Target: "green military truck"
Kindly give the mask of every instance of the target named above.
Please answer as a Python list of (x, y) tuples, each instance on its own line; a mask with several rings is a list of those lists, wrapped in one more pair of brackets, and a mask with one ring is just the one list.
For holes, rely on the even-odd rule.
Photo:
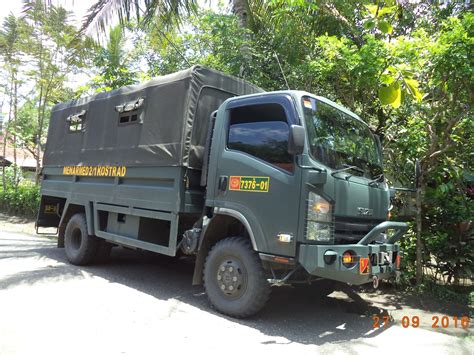
[(64, 247), (68, 261), (79, 266), (104, 260), (116, 245), (173, 256), (186, 254), (196, 259), (193, 284), (204, 284), (210, 302), (219, 312), (236, 317), (245, 317), (256, 313), (265, 305), (270, 293), (270, 286), (312, 282), (317, 279), (327, 279), (357, 285), (395, 277), (398, 272), (400, 257), (397, 242), (407, 229), (405, 223), (387, 221), (390, 201), (388, 188), (384, 178), (380, 143), (358, 116), (330, 100), (300, 91), (266, 92), (244, 81), (201, 66), (194, 67), (144, 83), (56, 105), (52, 111), (42, 171), (41, 203), (36, 227), (58, 227), (58, 247)]

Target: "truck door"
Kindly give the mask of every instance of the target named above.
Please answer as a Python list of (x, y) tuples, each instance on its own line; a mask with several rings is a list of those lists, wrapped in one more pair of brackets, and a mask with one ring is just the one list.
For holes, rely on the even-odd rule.
[[(214, 138), (220, 137), (213, 142), (211, 159), (216, 158), (217, 164), (215, 186), (213, 186), (214, 202), (218, 212), (246, 220), (252, 230), (254, 245), (260, 252), (290, 256), (295, 256), (299, 210), (301, 173), (295, 162), (295, 157), (288, 153), (288, 141), (290, 125), (299, 124), (291, 96), (283, 94), (275, 94), (256, 97), (236, 99), (228, 103), (224, 115), (224, 119), (218, 120), (214, 133)], [(286, 235), (287, 241), (278, 241), (279, 235)]]

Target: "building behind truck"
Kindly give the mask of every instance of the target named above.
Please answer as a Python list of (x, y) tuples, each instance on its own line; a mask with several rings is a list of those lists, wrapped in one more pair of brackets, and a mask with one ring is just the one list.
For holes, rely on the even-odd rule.
[[(250, 83), (201, 66), (194, 67), (144, 83), (56, 105), (52, 111), (42, 173), (41, 203), (36, 227), (58, 227), (58, 247), (64, 247), (69, 262), (79, 265), (102, 261), (107, 258), (113, 246), (118, 245), (174, 256), (184, 253), (195, 258), (194, 284), (204, 283), (210, 303), (221, 312), (236, 317), (249, 316), (259, 311), (268, 299), (271, 286), (322, 278), (357, 284), (377, 281), (395, 276), (400, 257), (397, 242), (406, 229), (406, 224), (386, 221), (389, 193), (381, 171), (380, 148), (366, 125), (354, 114), (328, 100), (304, 92), (286, 91), (267, 93)], [(347, 138), (339, 145), (338, 134)]]

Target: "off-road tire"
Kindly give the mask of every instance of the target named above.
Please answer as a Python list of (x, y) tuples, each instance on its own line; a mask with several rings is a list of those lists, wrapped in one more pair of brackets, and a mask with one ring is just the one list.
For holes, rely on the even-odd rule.
[[(270, 286), (265, 276), (264, 270), (257, 254), (253, 251), (252, 246), (249, 240), (239, 237), (230, 237), (220, 241), (213, 246), (206, 259), (204, 270), (204, 285), (209, 301), (213, 307), (220, 312), (227, 315), (238, 318), (243, 318), (251, 316), (255, 314), (262, 309), (268, 300), (270, 293)], [(223, 291), (221, 287), (231, 287), (222, 284), (223, 282), (218, 279), (219, 276), (224, 277), (218, 273), (223, 272), (222, 267), (230, 267), (227, 265), (233, 265), (232, 271), (236, 271), (240, 274), (235, 276), (241, 282), (240, 287), (235, 288), (236, 295), (230, 295)], [(228, 279), (229, 274), (225, 275)]]
[(65, 242), (64, 240), (66, 256), (69, 262), (75, 265), (86, 265), (91, 263), (96, 256), (99, 244), (99, 240), (94, 236), (89, 236), (87, 230), (87, 224), (85, 215), (81, 213), (72, 216), (67, 224), (65, 232)]

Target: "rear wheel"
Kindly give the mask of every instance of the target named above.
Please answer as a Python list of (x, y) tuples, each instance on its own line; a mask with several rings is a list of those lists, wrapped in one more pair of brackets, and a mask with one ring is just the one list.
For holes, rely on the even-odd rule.
[(263, 308), (269, 298), (270, 290), (270, 286), (267, 281), (260, 261), (257, 255), (253, 250), (249, 240), (238, 237), (232, 237), (220, 241), (213, 247), (208, 256), (205, 263), (204, 274), (204, 284), (208, 298), (213, 307), (222, 313), (235, 317), (241, 318), (253, 315)]
[(99, 245), (99, 240), (94, 236), (89, 236), (87, 230), (87, 225), (85, 215), (81, 213), (73, 215), (66, 226), (64, 243), (66, 255), (69, 262), (76, 265), (86, 265), (92, 262), (96, 255)]

